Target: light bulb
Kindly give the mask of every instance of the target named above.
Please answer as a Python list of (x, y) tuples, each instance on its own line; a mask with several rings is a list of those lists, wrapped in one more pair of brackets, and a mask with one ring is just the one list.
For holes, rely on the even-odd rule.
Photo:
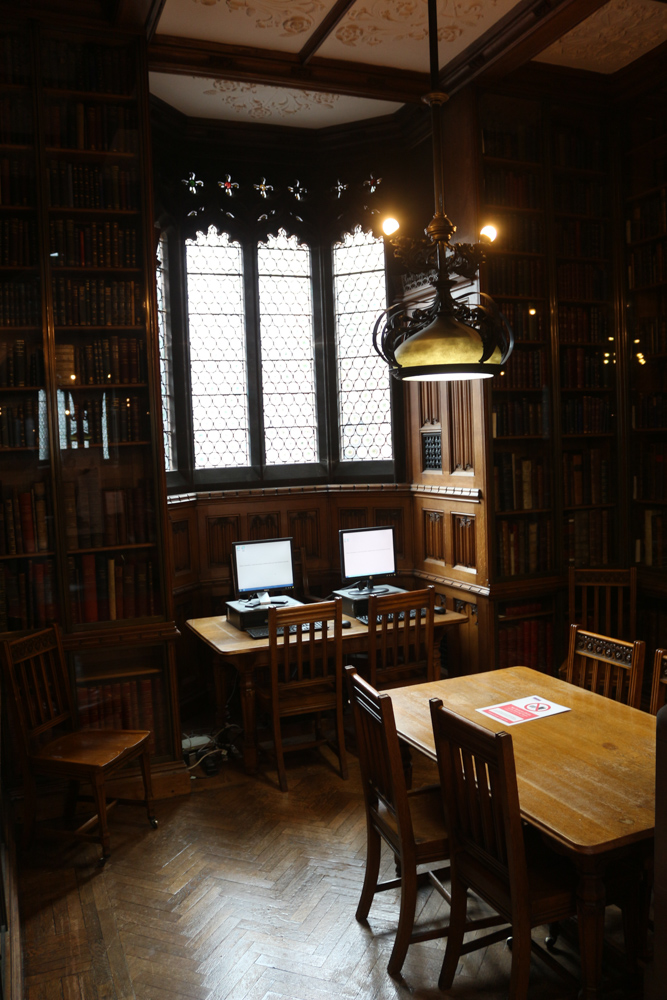
[(388, 217), (383, 220), (382, 225), (382, 229), (385, 235), (390, 235), (397, 231), (400, 227), (399, 221), (392, 217)]
[(496, 238), (498, 234), (496, 227), (490, 224), (486, 224), (480, 231), (480, 236), (486, 238), (489, 242), (493, 242)]

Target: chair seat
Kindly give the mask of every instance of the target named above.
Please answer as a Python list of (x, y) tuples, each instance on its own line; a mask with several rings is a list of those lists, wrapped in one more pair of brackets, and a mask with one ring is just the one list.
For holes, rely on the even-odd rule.
[[(429, 844), (428, 856), (446, 857), (448, 841), (441, 793), (438, 785), (431, 785), (408, 792), (408, 801), (413, 827), (414, 839), (418, 849), (420, 845)], [(398, 843), (398, 826), (395, 814), (388, 809), (384, 804), (380, 803), (377, 813), (378, 819), (385, 829), (388, 836)]]
[[(279, 690), (278, 704), (281, 716), (299, 715), (336, 709), (336, 692), (333, 682), (323, 681), (306, 684), (285, 690)], [(270, 690), (259, 689), (257, 693), (257, 701), (264, 706), (269, 706), (271, 702), (271, 694)]]
[(60, 766), (77, 765), (87, 771), (106, 768), (121, 761), (125, 755), (134, 751), (147, 741), (151, 735), (149, 731), (98, 729), (93, 730), (82, 730), (66, 734), (47, 744), (29, 758), (38, 767), (44, 766), (56, 769)]

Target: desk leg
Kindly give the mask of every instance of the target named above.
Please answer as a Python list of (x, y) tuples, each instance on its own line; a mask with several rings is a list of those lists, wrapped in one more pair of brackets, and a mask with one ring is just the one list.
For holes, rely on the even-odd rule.
[(257, 769), (258, 754), (256, 720), (256, 705), (254, 679), (251, 672), (240, 678), (240, 690), (243, 724), (243, 756), (245, 770), (250, 773), (255, 773)]
[(582, 988), (579, 995), (580, 1000), (596, 1000), (601, 995), (602, 963), (605, 908), (605, 888), (603, 874), (595, 857), (582, 856), (578, 859), (579, 879), (577, 890), (577, 906), (582, 974)]

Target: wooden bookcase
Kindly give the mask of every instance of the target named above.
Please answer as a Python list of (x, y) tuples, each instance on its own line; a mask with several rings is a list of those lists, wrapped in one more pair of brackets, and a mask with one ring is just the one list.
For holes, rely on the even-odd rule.
[(153, 752), (158, 766), (180, 759), (180, 730), (174, 672), (173, 641), (177, 637), (165, 575), (165, 500), (154, 310), (154, 258), (150, 223), (152, 208), (144, 43), (134, 35), (67, 30), (60, 24), (18, 19), (1, 30), (5, 56), (0, 84), (0, 380), (0, 451), (3, 461), (0, 537), (0, 631), (26, 630), (59, 620), (65, 632), (82, 725), (154, 729)]

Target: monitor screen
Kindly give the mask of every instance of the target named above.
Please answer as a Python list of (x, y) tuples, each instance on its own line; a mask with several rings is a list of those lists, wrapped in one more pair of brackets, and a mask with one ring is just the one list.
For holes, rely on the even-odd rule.
[(342, 577), (345, 581), (360, 580), (370, 580), (377, 576), (395, 575), (396, 565), (393, 525), (380, 527), (357, 529), (343, 529), (339, 531), (341, 566)]
[(232, 543), (232, 561), (237, 594), (258, 593), (270, 590), (279, 590), (291, 588), (294, 582), (293, 573), (291, 538), (277, 538), (264, 540)]

